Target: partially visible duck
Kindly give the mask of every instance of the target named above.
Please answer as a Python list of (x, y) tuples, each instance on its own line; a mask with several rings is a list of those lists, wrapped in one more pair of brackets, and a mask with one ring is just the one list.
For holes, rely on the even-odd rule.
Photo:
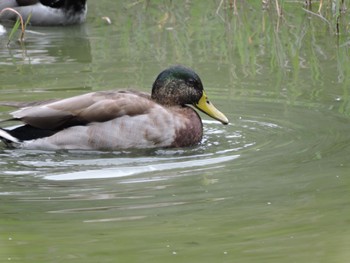
[[(0, 10), (7, 8), (12, 8), (19, 12), (22, 16), (25, 22), (31, 13), (30, 21), (29, 23), (34, 26), (62, 26), (75, 24), (79, 24), (85, 21), (87, 10), (87, 5), (86, 0), (0, 0)], [(14, 21), (17, 19), (17, 15), (13, 12), (8, 11), (1, 13), (0, 20), (1, 22), (9, 20)]]
[(160, 73), (154, 82), (151, 95), (147, 93), (135, 91), (102, 91), (89, 93), (61, 100), (30, 104), (12, 113), (13, 120), (22, 121), (24, 125), (14, 129), (0, 129), (0, 140), (4, 141), (8, 146), (29, 149), (57, 150), (62, 149), (113, 150), (132, 148), (177, 147), (194, 146), (202, 141), (203, 127), (200, 116), (192, 107), (196, 108), (224, 124), (228, 124), (228, 119), (210, 103), (204, 91), (202, 83), (198, 75), (191, 69), (181, 66), (173, 66)]

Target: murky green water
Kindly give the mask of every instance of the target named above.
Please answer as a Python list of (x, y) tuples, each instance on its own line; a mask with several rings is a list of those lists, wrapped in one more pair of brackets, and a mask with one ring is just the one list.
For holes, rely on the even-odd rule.
[[(233, 15), (227, 4), (216, 1), (160, 2), (125, 4), (106, 1), (90, 1), (88, 20), (86, 25), (68, 28), (33, 28), (26, 34), (27, 42), (24, 49), (14, 42), (6, 49), (6, 36), (0, 36), (0, 100), (27, 101), (69, 96), (90, 91), (118, 88), (132, 88), (149, 91), (156, 75), (168, 65), (180, 63), (192, 67), (198, 72), (211, 99), (230, 118), (231, 124), (226, 127), (204, 117), (205, 135), (202, 145), (186, 149), (109, 152), (46, 152), (0, 149), (0, 262), (300, 262), (347, 262), (350, 256), (349, 167), (350, 140), (349, 53), (349, 11), (342, 16), (340, 37), (335, 36), (330, 9), (324, 14), (331, 24), (303, 10), (300, 3), (284, 3), (284, 19), (278, 19), (274, 8), (262, 12), (259, 1), (253, 6), (239, 1), (238, 15)], [(1, 107), (0, 120), (8, 117), (9, 108)], [(112, 18), (111, 26), (102, 19), (103, 15)]]

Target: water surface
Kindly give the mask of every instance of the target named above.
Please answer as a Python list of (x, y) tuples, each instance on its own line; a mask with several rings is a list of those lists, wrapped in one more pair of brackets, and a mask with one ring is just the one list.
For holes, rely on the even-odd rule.
[[(349, 54), (348, 13), (344, 13), (340, 36), (334, 33), (331, 13), (323, 13), (331, 24), (303, 10), (301, 3), (285, 3), (283, 20), (278, 17), (274, 8), (263, 10), (259, 4), (240, 3), (237, 16), (224, 1), (201, 2), (138, 2), (127, 4), (106, 1), (90, 2), (87, 24), (67, 28), (29, 28), (24, 49), (14, 41), (6, 48), (7, 36), (0, 36), (0, 99), (7, 101), (27, 101), (66, 97), (90, 91), (125, 88), (149, 91), (156, 75), (164, 68), (172, 64), (183, 64), (194, 68), (201, 77), (208, 95), (217, 107), (227, 115), (231, 124), (224, 126), (203, 116), (205, 135), (201, 144), (195, 147), (180, 149), (131, 150), (108, 152), (64, 151), (53, 152), (0, 149), (0, 261), (31, 262), (317, 262), (348, 262), (350, 241), (349, 224), (349, 134)], [(7, 119), (10, 108), (0, 107), (0, 119)], [(102, 16), (109, 16), (113, 24), (106, 23)]]

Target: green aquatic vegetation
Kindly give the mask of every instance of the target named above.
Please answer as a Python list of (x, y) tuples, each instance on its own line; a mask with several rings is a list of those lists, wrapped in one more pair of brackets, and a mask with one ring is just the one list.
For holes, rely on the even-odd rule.
[[(249, 78), (266, 78), (272, 74), (278, 76), (277, 81), (273, 83), (271, 88), (275, 94), (284, 94), (288, 90), (288, 98), (293, 101), (307, 93), (308, 83), (312, 83), (316, 90), (310, 91), (308, 95), (317, 100), (321, 91), (316, 88), (323, 82), (328, 74), (324, 74), (326, 60), (334, 57), (332, 48), (322, 42), (322, 37), (329, 36), (336, 46), (347, 49), (348, 19), (346, 15), (345, 1), (339, 0), (307, 1), (303, 0), (292, 1), (278, 0), (246, 1), (239, 0), (218, 0), (209, 2), (191, 2), (184, 5), (173, 1), (138, 1), (131, 5), (125, 5), (128, 15), (116, 17), (115, 23), (124, 26), (118, 29), (120, 48), (128, 57), (127, 61), (137, 61), (142, 63), (147, 54), (140, 54), (147, 50), (158, 64), (165, 66), (169, 63), (183, 63), (190, 66), (210, 60), (215, 61), (221, 70), (230, 72), (230, 82), (239, 88)], [(337, 35), (336, 16), (340, 14), (339, 25), (339, 33)], [(243, 95), (251, 91), (253, 95), (256, 89), (242, 89)], [(108, 46), (112, 44), (107, 41), (101, 41), (95, 44)], [(303, 75), (309, 82), (301, 81)], [(106, 29), (106, 35), (110, 33), (110, 28)], [(334, 71), (331, 76), (340, 74)], [(294, 88), (285, 88), (289, 85)]]
[(24, 22), (22, 15), (16, 10), (12, 8), (5, 8), (0, 11), (0, 15), (5, 12), (11, 12), (15, 13), (18, 17), (17, 21), (15, 23), (12, 28), (11, 32), (10, 32), (7, 45), (11, 42), (15, 34), (18, 30), (21, 25), (21, 31), (19, 41), (21, 44), (24, 43), (24, 36), (26, 27), (30, 20), (31, 16), (32, 15), (29, 15), (27, 20)]
[[(313, 3), (312, 0), (306, 0), (304, 1), (298, 1), (300, 2), (304, 2), (305, 6), (304, 11), (317, 17), (327, 23), (332, 31), (339, 35), (341, 32), (342, 14), (345, 14), (346, 10), (345, 0), (321, 0), (317, 1), (317, 3)], [(276, 0), (276, 10), (279, 6), (278, 4), (278, 0)], [(316, 5), (318, 11), (312, 11)], [(262, 1), (265, 2), (269, 2), (268, 0)], [(280, 10), (278, 13), (282, 13)], [(283, 0), (280, 1), (283, 3)], [(317, 6), (318, 3), (318, 7)]]

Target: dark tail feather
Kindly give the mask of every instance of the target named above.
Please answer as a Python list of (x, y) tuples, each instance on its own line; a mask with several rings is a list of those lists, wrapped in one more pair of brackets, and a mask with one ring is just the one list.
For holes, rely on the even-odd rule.
[(30, 140), (42, 138), (51, 136), (57, 132), (58, 131), (53, 130), (43, 129), (38, 128), (28, 125), (23, 125), (11, 130), (4, 130), (13, 137), (20, 141)]
[(28, 140), (32, 140), (51, 136), (57, 132), (58, 131), (52, 130), (48, 130), (36, 128), (32, 126), (28, 125), (24, 125), (10, 130), (0, 128), (0, 140), (4, 142), (7, 146), (15, 146), (23, 141)]

